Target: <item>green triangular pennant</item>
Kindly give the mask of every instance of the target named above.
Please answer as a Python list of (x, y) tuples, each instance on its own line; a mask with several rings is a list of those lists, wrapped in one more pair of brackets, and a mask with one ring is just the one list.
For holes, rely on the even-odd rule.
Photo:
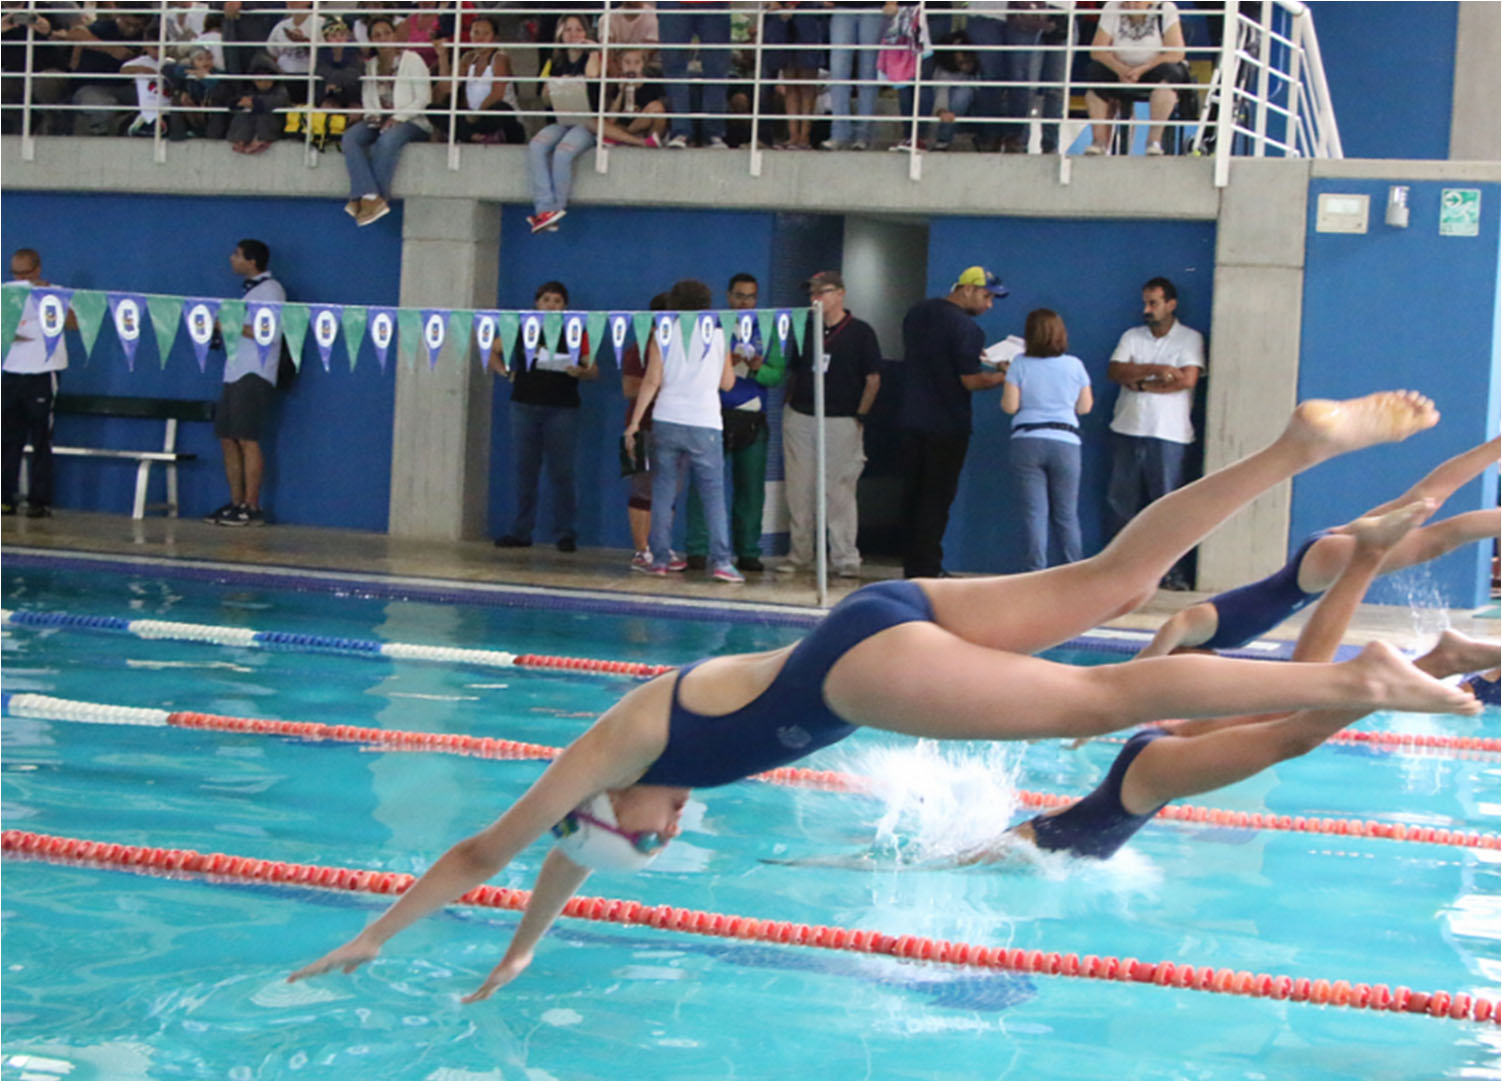
[(497, 343), (503, 365), (510, 370), (520, 328), (520, 318), (517, 312), (508, 310), (500, 313), (498, 321)]
[(341, 319), (342, 330), (350, 369), (353, 371), (357, 363), (361, 344), (364, 339), (368, 314), (363, 306), (347, 306), (343, 308)]
[(307, 305), (299, 303), (287, 303), (283, 305), (281, 316), (282, 328), (294, 366), (300, 371), (304, 342), (310, 319), (310, 312)]
[(398, 339), (400, 352), (405, 356), (409, 367), (415, 364), (422, 335), (422, 321), (421, 312), (416, 309), (397, 309)]
[(544, 311), (543, 316), (543, 342), (550, 353), (556, 353), (563, 324), (563, 313), (559, 311)]
[(760, 310), (756, 313), (761, 340), (769, 351), (775, 340), (773, 333), (774, 323), (774, 317), (772, 312), (768, 310)]
[(30, 284), (5, 283), (0, 298), (3, 298), (3, 309), (0, 309), (0, 342), (7, 353), (14, 339), (24, 308), (25, 302), (30, 292)]
[(446, 342), (453, 348), (461, 364), (468, 364), (474, 319), (474, 310), (453, 310), (450, 315)]
[(84, 345), (86, 357), (91, 356), (108, 304), (105, 292), (96, 290), (81, 290), (74, 293), (72, 300), (72, 307), (77, 319), (79, 333)]
[(237, 299), (226, 299), (220, 306), (218, 319), (227, 357), (232, 357), (236, 351), (237, 345), (242, 335), (246, 309), (245, 300)]
[(633, 314), (633, 329), (643, 365), (645, 364), (648, 345), (651, 339), (653, 326), (653, 312), (639, 312)]
[(736, 340), (736, 328), (737, 312), (726, 309), (719, 313), (720, 322), (725, 338), (727, 348), (733, 346)]
[(182, 302), (180, 298), (153, 295), (147, 297), (147, 305), (155, 334), (159, 353), (159, 364), (165, 367), (181, 323)]
[(606, 313), (602, 311), (591, 311), (587, 313), (586, 328), (591, 358), (597, 353), (601, 345), (605, 340), (604, 335), (607, 318)]
[(792, 335), (798, 352), (802, 354), (809, 309), (794, 309), (792, 316)]
[(698, 313), (689, 311), (678, 312), (678, 325), (680, 330), (682, 342), (686, 353), (688, 348), (688, 344), (694, 341), (695, 329)]

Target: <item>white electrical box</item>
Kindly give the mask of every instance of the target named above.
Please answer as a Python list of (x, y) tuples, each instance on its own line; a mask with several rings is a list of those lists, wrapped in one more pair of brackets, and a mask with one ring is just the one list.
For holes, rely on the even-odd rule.
[(1368, 232), (1369, 196), (1364, 194), (1321, 193), (1318, 198), (1316, 224), (1316, 232), (1362, 234)]

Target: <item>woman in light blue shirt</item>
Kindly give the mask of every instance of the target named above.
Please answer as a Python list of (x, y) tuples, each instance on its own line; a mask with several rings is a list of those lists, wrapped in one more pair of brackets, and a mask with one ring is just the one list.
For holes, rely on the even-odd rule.
[(1068, 345), (1067, 330), (1061, 317), (1050, 309), (1036, 309), (1028, 314), (1025, 329), (1026, 352), (1012, 359), (1003, 392), (1002, 409), (1013, 416), (1010, 460), (1018, 481), (1020, 505), (1027, 541), (1024, 571), (1042, 570), (1048, 566), (1048, 544), (1050, 523), (1066, 563), (1082, 559), (1082, 542), (1077, 510), (1081, 459), (1077, 417), (1091, 411), (1093, 398), (1088, 375), (1080, 359), (1065, 352)]

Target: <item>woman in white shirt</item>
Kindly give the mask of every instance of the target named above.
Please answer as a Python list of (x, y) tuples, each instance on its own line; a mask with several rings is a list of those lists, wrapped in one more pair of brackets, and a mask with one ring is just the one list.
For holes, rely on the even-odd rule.
[(1146, 95), (1152, 122), (1146, 152), (1150, 157), (1163, 154), (1162, 140), (1166, 121), (1173, 112), (1178, 93), (1170, 84), (1190, 82), (1190, 74), (1184, 61), (1185, 43), (1176, 5), (1170, 0), (1113, 0), (1104, 5), (1093, 44), (1086, 82), (1113, 84), (1086, 90), (1087, 109), (1094, 124), (1092, 144), (1085, 153), (1092, 155), (1108, 154), (1113, 126), (1105, 122)]
[(432, 130), (426, 114), (431, 98), (428, 68), (416, 53), (398, 43), (392, 20), (378, 15), (367, 22), (374, 49), (362, 80), (363, 118), (352, 114), (351, 121), (342, 139), (342, 147), (350, 179), (350, 197), (344, 208), (360, 226), (368, 225), (389, 213), (390, 185), (402, 150), (408, 142), (428, 140)]
[(518, 144), (526, 141), (525, 131), (516, 115), (519, 100), (508, 53), (498, 47), (499, 35), (494, 16), (482, 14), (475, 17), (469, 27), (470, 49), (461, 56), (453, 84), (459, 93), (456, 137), (457, 141), (474, 143), (495, 142)]

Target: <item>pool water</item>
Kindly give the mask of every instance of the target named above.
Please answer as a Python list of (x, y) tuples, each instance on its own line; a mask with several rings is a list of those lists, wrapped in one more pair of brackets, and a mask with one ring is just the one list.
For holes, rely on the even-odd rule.
[[(365, 970), (288, 986), (284, 974), (350, 937), (385, 906), (375, 896), (177, 879), (6, 859), (4, 869), (2, 1078), (867, 1078), (1384, 1078), (1496, 1076), (1501, 1063), (1495, 1026), (1134, 985), (988, 972), (563, 919), (544, 941), (530, 970), (486, 1004), (458, 1005), (497, 961), (517, 915), (455, 907), (410, 928)], [(910, 858), (993, 833), (1016, 817), (1015, 788), (1081, 794), (1101, 778), (1117, 747), (927, 745), (863, 732), (806, 763), (876, 777), (879, 796), (842, 795), (745, 782), (695, 794), (680, 838), (644, 876), (592, 876), (584, 892), (712, 911), (1049, 951), (1088, 953), (1497, 996), (1502, 925), (1497, 852), (1372, 840), (1155, 823), (1105, 864), (1056, 859), (955, 871)], [(4, 719), (4, 827), (94, 839), (414, 873), (504, 809), (542, 772), (541, 762), (502, 762), (240, 735)], [(567, 743), (629, 683), (612, 678), (164, 642), (69, 630), (5, 629), (3, 689), (97, 702)], [(771, 648), (802, 633), (787, 622), (414, 601), (39, 568), (6, 559), (4, 606), (675, 664), (709, 653)], [(1375, 818), (1496, 833), (1499, 815), (1498, 757), (1414, 756), (1334, 745), (1198, 801), (1240, 810)], [(1378, 716), (1372, 728), (1498, 736), (1498, 712), (1478, 719)], [(528, 888), (547, 847), (537, 843), (492, 882)], [(850, 868), (790, 864), (851, 857)]]

